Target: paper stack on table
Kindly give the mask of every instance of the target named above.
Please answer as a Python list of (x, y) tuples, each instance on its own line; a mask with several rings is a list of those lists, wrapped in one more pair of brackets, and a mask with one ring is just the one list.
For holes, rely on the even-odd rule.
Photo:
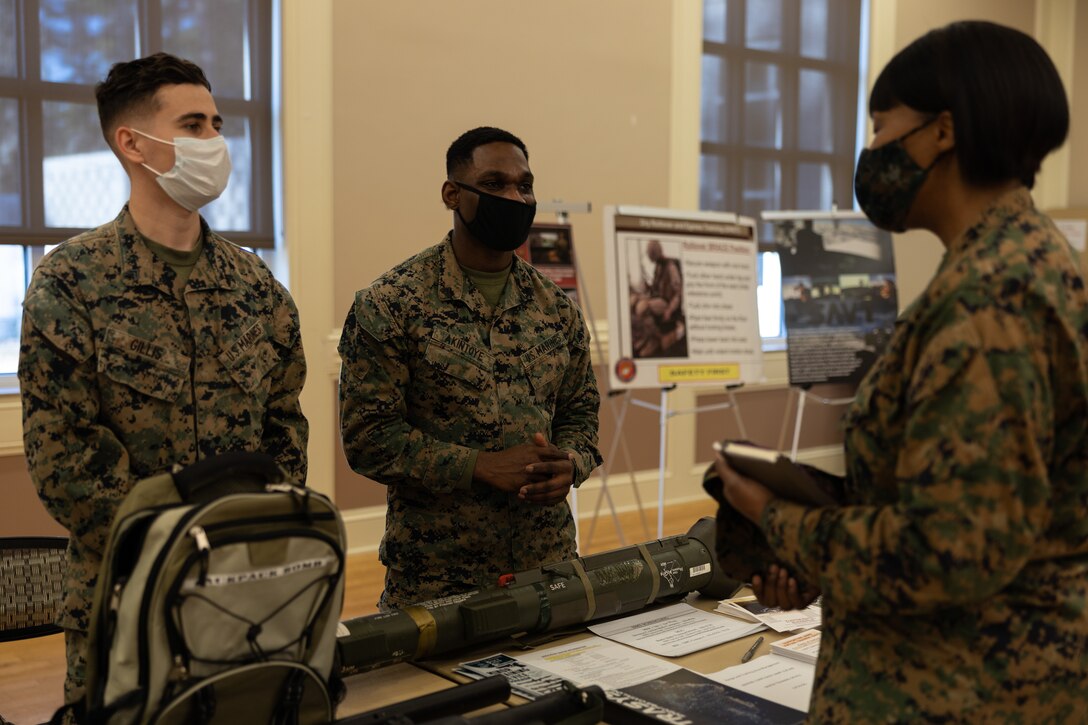
[(591, 625), (588, 629), (599, 636), (656, 654), (671, 657), (677, 657), (741, 638), (765, 629), (764, 625), (757, 621), (745, 623), (710, 612), (703, 611), (685, 603), (680, 603), (605, 622)]
[(778, 654), (811, 664), (815, 663), (818, 657), (821, 632), (813, 629), (804, 631), (800, 633), (772, 643), (771, 648), (772, 653)]
[(715, 611), (732, 616), (745, 621), (762, 623), (777, 632), (790, 632), (819, 627), (821, 623), (821, 608), (816, 602), (801, 610), (783, 610), (779, 608), (769, 608), (759, 603), (755, 597), (739, 597), (720, 601)]

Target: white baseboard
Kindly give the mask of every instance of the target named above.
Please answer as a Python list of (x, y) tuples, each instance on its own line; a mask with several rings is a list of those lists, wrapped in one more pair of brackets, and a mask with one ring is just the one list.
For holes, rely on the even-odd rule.
[[(651, 529), (655, 529), (659, 479), (657, 470), (652, 469), (635, 472), (633, 487), (628, 473), (609, 475), (607, 490), (616, 514), (638, 510), (640, 499)], [(380, 505), (342, 511), (347, 533), (349, 554), (376, 552), (384, 532), (386, 505)], [(709, 461), (697, 466), (683, 475), (666, 472), (664, 488), (666, 506), (708, 499), (702, 488), (702, 476)], [(799, 451), (798, 460), (841, 475), (843, 467), (842, 446), (822, 446)], [(583, 483), (577, 494), (577, 508), (579, 527), (586, 527), (591, 520), (602, 492), (602, 479), (598, 474)], [(610, 527), (611, 510), (606, 499), (602, 499), (599, 512), (601, 526)]]

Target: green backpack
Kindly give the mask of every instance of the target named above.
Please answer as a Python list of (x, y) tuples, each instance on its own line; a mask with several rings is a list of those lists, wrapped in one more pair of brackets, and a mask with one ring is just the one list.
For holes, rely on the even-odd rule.
[(210, 458), (171, 474), (162, 474), (138, 482), (124, 500), (114, 522), (96, 589), (89, 636), (85, 722), (111, 723), (330, 723), (341, 684), (333, 671), (336, 632), (343, 599), (345, 535), (339, 512), (326, 496), (286, 482), (272, 458), (263, 454), (229, 453)]

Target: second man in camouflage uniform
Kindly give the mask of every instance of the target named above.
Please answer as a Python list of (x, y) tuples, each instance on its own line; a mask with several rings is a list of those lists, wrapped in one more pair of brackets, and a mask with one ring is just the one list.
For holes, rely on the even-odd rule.
[(494, 584), (500, 575), (576, 556), (573, 518), (565, 499), (571, 486), (581, 483), (600, 462), (597, 443), (599, 397), (591, 365), (585, 321), (575, 304), (553, 283), (512, 253), (526, 238), (536, 208), (525, 145), (513, 135), (492, 127), (465, 132), (449, 149), (442, 199), (454, 213), (454, 229), (439, 243), (401, 264), (357, 294), (341, 337), (341, 425), (344, 448), (353, 469), (388, 486), (388, 513), (380, 555), (387, 569), (383, 609)]

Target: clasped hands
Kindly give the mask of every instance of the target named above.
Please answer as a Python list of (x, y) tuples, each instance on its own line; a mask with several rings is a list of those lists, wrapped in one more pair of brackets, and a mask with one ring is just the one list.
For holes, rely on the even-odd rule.
[(531, 442), (495, 452), (479, 451), (473, 478), (502, 491), (517, 495), (520, 500), (539, 505), (554, 505), (565, 499), (573, 483), (574, 468), (573, 454), (560, 449), (548, 441), (541, 432), (534, 434)]

